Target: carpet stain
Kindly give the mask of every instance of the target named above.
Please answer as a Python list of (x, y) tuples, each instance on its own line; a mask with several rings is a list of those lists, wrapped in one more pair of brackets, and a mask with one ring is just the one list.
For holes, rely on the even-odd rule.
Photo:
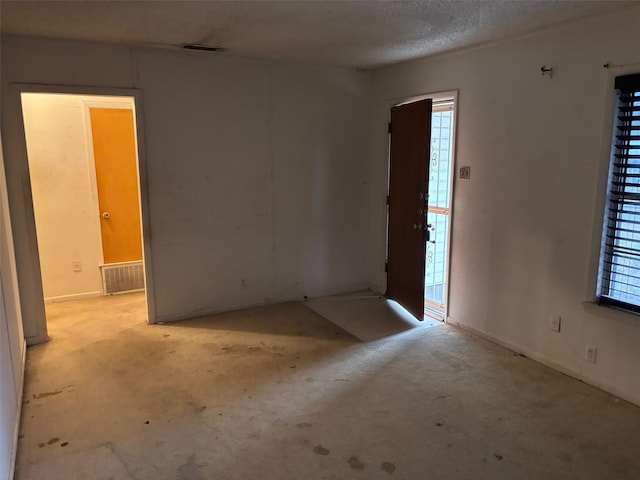
[(298, 428), (308, 428), (312, 427), (313, 423), (303, 422), (296, 424), (297, 429)]
[(380, 468), (383, 471), (391, 475), (395, 472), (396, 468), (395, 463), (389, 462), (382, 462)]
[(224, 353), (231, 354), (250, 354), (262, 352), (262, 347), (255, 346), (241, 345), (235, 344), (237, 345), (227, 345), (221, 348)]
[(558, 456), (556, 457), (565, 462), (570, 463), (572, 462), (572, 457), (571, 455), (567, 453), (562, 452), (557, 455)]
[(324, 446), (318, 445), (313, 448), (314, 453), (325, 456), (330, 454), (330, 450), (323, 447)]
[(35, 399), (39, 399), (51, 396), (56, 395), (63, 393), (63, 391), (59, 390), (55, 390), (57, 391), (39, 393), (37, 394), (33, 394), (33, 398)]
[(185, 463), (178, 468), (176, 472), (176, 480), (202, 480), (204, 477), (201, 476), (199, 472), (199, 465), (196, 463), (195, 454), (192, 454)]
[(356, 456), (352, 456), (348, 459), (348, 463), (351, 469), (358, 470), (363, 470), (365, 466), (365, 464), (359, 460), (360, 459)]
[(60, 439), (57, 437), (52, 437), (47, 443), (47, 445), (51, 445), (57, 443)]

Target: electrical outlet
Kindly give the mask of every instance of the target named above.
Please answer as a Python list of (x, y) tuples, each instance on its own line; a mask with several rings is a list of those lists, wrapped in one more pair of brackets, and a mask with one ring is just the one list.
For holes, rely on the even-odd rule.
[(561, 316), (559, 315), (552, 315), (550, 323), (550, 327), (552, 331), (556, 332), (560, 332), (561, 328)]
[(595, 364), (597, 361), (597, 347), (589, 345), (586, 346), (585, 355), (585, 360), (591, 363)]
[(459, 168), (459, 178), (469, 180), (470, 178), (470, 166), (464, 166)]
[(72, 262), (72, 267), (74, 272), (78, 272), (82, 271), (81, 261), (77, 260)]

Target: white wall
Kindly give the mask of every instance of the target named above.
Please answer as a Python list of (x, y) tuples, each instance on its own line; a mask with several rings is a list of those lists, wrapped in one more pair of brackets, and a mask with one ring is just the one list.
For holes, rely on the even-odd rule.
[(13, 477), (13, 466), (15, 458), (22, 392), (22, 384), (24, 373), (25, 342), (22, 329), (21, 314), (17, 286), (17, 282), (10, 223), (2, 150), (0, 147), (0, 479), (9, 479)]
[[(610, 131), (605, 131), (612, 115), (608, 105), (613, 77), (630, 68), (604, 69), (603, 64), (635, 64), (635, 72), (640, 71), (640, 8), (633, 8), (611, 15), (584, 20), (517, 39), (434, 58), (410, 62), (378, 70), (374, 79), (373, 154), (370, 196), (371, 203), (369, 269), (370, 285), (377, 290), (384, 291), (384, 196), (386, 189), (387, 142), (386, 125), (392, 100), (419, 94), (459, 89), (457, 166), (471, 165), (471, 181), (455, 181), (449, 320), (495, 339), (555, 367), (640, 404), (640, 318), (588, 304), (594, 300), (595, 263), (602, 209), (602, 179), (606, 177), (607, 155)], [(584, 360), (585, 344), (598, 346), (598, 364), (592, 365)], [(550, 332), (549, 316), (562, 314), (562, 333)], [(541, 65), (554, 67), (552, 80), (539, 74)]]
[(144, 99), (141, 106), (149, 195), (149, 219), (156, 319), (167, 320), (251, 305), (364, 288), (367, 284), (365, 243), (367, 215), (365, 175), (368, 147), (370, 75), (344, 69), (322, 68), (229, 58), (208, 54), (132, 48), (84, 43), (4, 36), (2, 60), (2, 93), (6, 101), (2, 114), (7, 171), (17, 249), (23, 306), (39, 322), (29, 323), (27, 336), (36, 342), (43, 329), (43, 313), (38, 306), (37, 266), (32, 263), (31, 205), (23, 201), (29, 190), (23, 182), (26, 160), (22, 155), (21, 125), (16, 113), (17, 82), (141, 89)]
[[(110, 108), (132, 108), (134, 102), (129, 98), (27, 93), (22, 95), (22, 102), (35, 218), (38, 237), (38, 247), (45, 300), (63, 300), (101, 294), (101, 279), (99, 266), (102, 262), (101, 239), (90, 122), (88, 115), (88, 106), (98, 106)], [(76, 272), (73, 268), (73, 261), (81, 261), (82, 271)]]

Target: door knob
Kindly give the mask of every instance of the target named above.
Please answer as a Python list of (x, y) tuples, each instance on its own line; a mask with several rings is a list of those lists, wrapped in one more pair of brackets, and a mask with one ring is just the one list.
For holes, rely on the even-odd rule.
[(104, 212), (103, 211), (102, 216), (105, 219), (109, 219), (110, 217), (110, 213), (108, 212)]

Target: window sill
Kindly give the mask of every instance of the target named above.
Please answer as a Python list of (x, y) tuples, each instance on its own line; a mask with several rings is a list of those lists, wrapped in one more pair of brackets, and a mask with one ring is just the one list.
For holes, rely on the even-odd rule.
[(603, 305), (591, 300), (589, 301), (583, 301), (582, 304), (585, 310), (589, 313), (617, 321), (640, 328), (640, 314), (611, 305)]

